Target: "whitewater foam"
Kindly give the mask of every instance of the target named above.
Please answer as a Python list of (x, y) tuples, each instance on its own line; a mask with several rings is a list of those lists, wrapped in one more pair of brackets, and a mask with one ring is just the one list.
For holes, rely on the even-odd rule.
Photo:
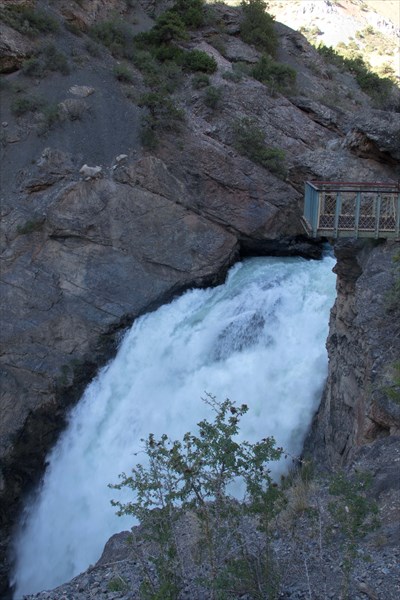
[[(116, 517), (109, 501), (119, 493), (106, 486), (118, 481), (118, 474), (129, 469), (139, 458), (133, 455), (141, 448), (141, 440), (151, 432), (158, 436), (165, 432), (174, 440), (195, 427), (196, 423), (210, 413), (201, 398), (206, 390), (222, 400), (227, 397), (238, 403), (246, 403), (251, 409), (242, 421), (241, 436), (251, 442), (271, 434), (282, 447), (295, 456), (299, 453), (313, 414), (316, 409), (326, 374), (327, 362), (325, 343), (328, 327), (328, 314), (335, 295), (335, 278), (331, 271), (334, 259), (327, 257), (315, 263), (301, 259), (261, 258), (246, 260), (232, 268), (224, 285), (211, 289), (190, 291), (171, 303), (137, 320), (125, 336), (115, 359), (98, 374), (70, 415), (68, 427), (49, 456), (49, 466), (34, 500), (26, 505), (19, 533), (16, 537), (15, 600), (23, 595), (54, 587), (68, 580), (97, 560), (107, 539), (114, 533), (132, 526), (131, 519)], [(276, 476), (288, 467), (285, 463), (274, 466)]]

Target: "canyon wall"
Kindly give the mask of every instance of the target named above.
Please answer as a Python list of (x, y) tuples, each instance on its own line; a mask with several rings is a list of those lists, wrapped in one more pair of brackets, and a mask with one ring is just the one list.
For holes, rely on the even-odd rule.
[(400, 432), (400, 406), (388, 391), (392, 389), (396, 394), (395, 383), (400, 356), (400, 299), (395, 287), (395, 280), (400, 278), (398, 263), (400, 248), (399, 242), (340, 240), (335, 243), (337, 286), (337, 299), (331, 313), (329, 334), (327, 344), (329, 359), (329, 373), (320, 408), (315, 418), (310, 436), (306, 444), (306, 449), (323, 462), (330, 465), (350, 464), (363, 447), (390, 436), (398, 436)]

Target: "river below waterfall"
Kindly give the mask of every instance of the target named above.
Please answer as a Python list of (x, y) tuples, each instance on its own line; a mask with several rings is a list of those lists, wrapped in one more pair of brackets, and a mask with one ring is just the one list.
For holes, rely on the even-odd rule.
[[(228, 397), (237, 403), (247, 403), (249, 411), (242, 420), (241, 437), (252, 442), (272, 434), (280, 446), (293, 455), (299, 455), (308, 428), (319, 401), (327, 370), (326, 340), (329, 314), (335, 295), (334, 259), (329, 255), (321, 261), (309, 261), (299, 258), (253, 258), (235, 265), (230, 271), (225, 284), (211, 289), (189, 291), (169, 304), (138, 319), (124, 337), (115, 359), (102, 369), (70, 414), (68, 426), (48, 458), (48, 467), (39, 490), (27, 505), (15, 541), (16, 565), (13, 577), (16, 600), (27, 594), (54, 587), (68, 580), (97, 561), (107, 540), (112, 534), (132, 526), (132, 519), (116, 517), (110, 498), (124, 499), (119, 491), (108, 489), (107, 484), (118, 482), (118, 474), (128, 469), (140, 459), (141, 440), (151, 432), (158, 436), (165, 432), (173, 439), (179, 438), (205, 416), (211, 417), (210, 409), (201, 399), (207, 391), (222, 400)], [(276, 478), (289, 466), (283, 462), (272, 466)]]

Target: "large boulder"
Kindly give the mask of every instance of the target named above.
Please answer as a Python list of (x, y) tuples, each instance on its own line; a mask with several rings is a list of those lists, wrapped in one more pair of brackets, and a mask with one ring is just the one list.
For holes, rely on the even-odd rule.
[(34, 44), (27, 38), (4, 23), (0, 22), (0, 73), (11, 73), (21, 68), (22, 64), (34, 51)]

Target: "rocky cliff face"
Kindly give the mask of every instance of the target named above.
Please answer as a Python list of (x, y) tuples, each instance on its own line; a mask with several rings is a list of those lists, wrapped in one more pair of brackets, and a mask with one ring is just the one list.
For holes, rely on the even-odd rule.
[[(400, 298), (394, 296), (394, 280), (399, 275), (393, 258), (399, 254), (399, 243), (385, 243), (342, 241), (336, 244), (335, 251), (338, 261), (335, 270), (338, 276), (337, 289), (337, 299), (331, 313), (330, 330), (327, 344), (329, 356), (329, 374), (321, 405), (313, 426), (310, 448), (315, 455), (332, 465), (345, 464), (353, 461), (363, 446), (400, 433), (400, 406), (386, 391), (394, 382), (396, 365), (400, 356)], [(392, 483), (396, 487), (396, 477)]]
[[(140, 107), (139, 97), (149, 83), (136, 65), (117, 58), (87, 37), (91, 24), (108, 19), (114, 10), (136, 31), (149, 29), (160, 3), (97, 2), (39, 2), (35, 5), (58, 23), (58, 30), (37, 37), (21, 34), (21, 44), (9, 22), (1, 24), (8, 30), (2, 66), (4, 100), (2, 104), (2, 252), (3, 268), (2, 383), (0, 437), (0, 515), (4, 582), (9, 567), (5, 558), (10, 529), (17, 516), (22, 495), (39, 479), (47, 452), (59, 434), (68, 408), (77, 400), (85, 384), (114, 351), (119, 333), (138, 316), (190, 286), (210, 285), (220, 281), (231, 264), (239, 255), (261, 253), (297, 254), (317, 258), (320, 248), (304, 238), (301, 222), (303, 181), (307, 178), (395, 179), (398, 160), (396, 141), (397, 124), (392, 114), (370, 108), (369, 98), (360, 91), (352, 76), (327, 66), (302, 36), (277, 23), (279, 46), (277, 58), (297, 70), (297, 85), (286, 96), (246, 74), (235, 75), (237, 62), (248, 67), (261, 58), (258, 51), (239, 40), (240, 11), (216, 5), (207, 24), (183, 44), (186, 49), (201, 49), (215, 58), (218, 68), (209, 81), (221, 97), (218, 106), (211, 107), (189, 73), (180, 73), (180, 84), (170, 96), (185, 116), (177, 131), (160, 130), (157, 150), (147, 150), (140, 144), (140, 123), (147, 110)], [(348, 412), (348, 437), (331, 445), (332, 434), (326, 434), (336, 417), (329, 407), (342, 392), (337, 387), (320, 413), (319, 437), (329, 443), (331, 455), (349, 455), (354, 440), (360, 440), (392, 427), (388, 410), (360, 399)], [(234, 137), (235, 122), (251, 118), (263, 134), (267, 145), (285, 151), (285, 178), (239, 154)], [(62, 73), (47, 69), (39, 75), (28, 74), (26, 59), (45, 60), (45, 48), (50, 44), (65, 55), (69, 68)], [(367, 287), (379, 251), (390, 263), (386, 246), (362, 253), (359, 282)], [(101, 178), (87, 180), (79, 171), (84, 163), (102, 166)], [(121, 61), (130, 69), (130, 83), (121, 83), (112, 72)], [(347, 360), (356, 348), (344, 341), (336, 360)], [(374, 382), (375, 358), (361, 371)], [(349, 298), (341, 301), (347, 315), (355, 301)], [(352, 321), (339, 317), (341, 329), (355, 326)], [(21, 109), (32, 96), (38, 102), (25, 112)], [(359, 326), (369, 332), (370, 324), (366, 315)], [(362, 348), (367, 349), (372, 340), (366, 333)], [(333, 352), (336, 339), (332, 333), (329, 349)], [(55, 106), (58, 117), (53, 123), (50, 117)], [(356, 413), (357, 428), (352, 430), (352, 417)], [(367, 290), (362, 305), (368, 309)]]

